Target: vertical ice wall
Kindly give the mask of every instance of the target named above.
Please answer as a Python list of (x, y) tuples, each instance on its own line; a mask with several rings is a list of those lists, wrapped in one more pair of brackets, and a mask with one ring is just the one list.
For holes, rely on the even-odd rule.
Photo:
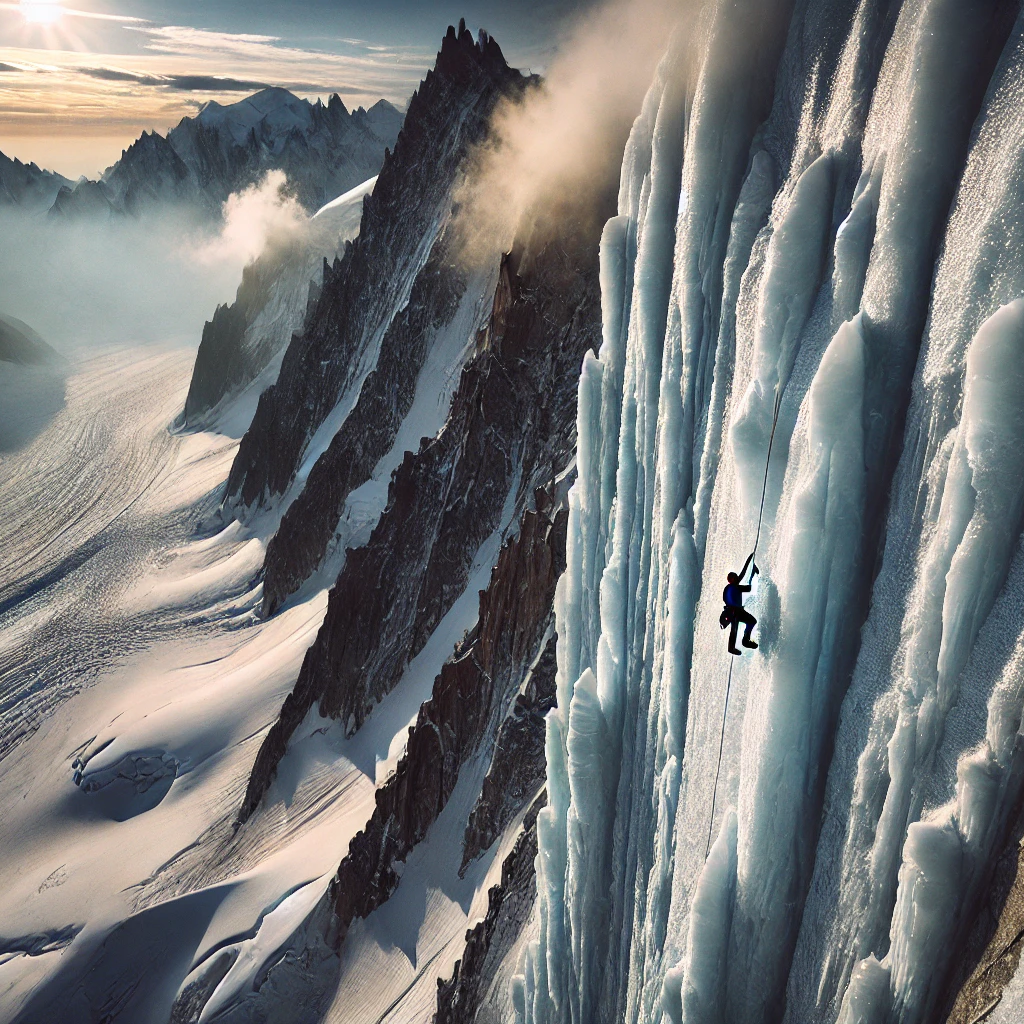
[[(943, 997), (949, 950), (966, 927), (1019, 795), (1023, 603), (1011, 600), (1024, 499), (1024, 317), (1021, 41), (1017, 4), (972, 0), (707, 2), (681, 23), (637, 120), (624, 159), (619, 210), (603, 237), (604, 345), (584, 362), (580, 383), (578, 481), (571, 495), (568, 567), (558, 589), (558, 707), (548, 719), (549, 804), (539, 819), (537, 934), (524, 959), (520, 1006), (525, 1022), (929, 1021)], [(739, 567), (754, 542), (763, 505), (754, 605), (761, 650), (731, 662), (717, 621), (726, 570)]]

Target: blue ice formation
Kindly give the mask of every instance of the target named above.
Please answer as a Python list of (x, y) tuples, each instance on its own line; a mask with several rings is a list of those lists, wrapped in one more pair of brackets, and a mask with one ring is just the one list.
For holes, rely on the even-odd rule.
[[(1024, 658), (1024, 24), (1017, 4), (968, 0), (712, 0), (688, 6), (632, 131), (622, 170), (618, 212), (602, 236), (603, 347), (584, 362), (579, 388), (577, 481), (571, 493), (568, 567), (557, 592), (558, 707), (547, 720), (548, 805), (539, 818), (538, 899), (533, 937), (522, 958), (514, 998), (525, 1024), (826, 1024), (925, 1024), (940, 1012), (956, 957), (1022, 794)], [(726, 571), (739, 568), (754, 542), (776, 395), (782, 399), (766, 486), (754, 606), (761, 650), (731, 662), (718, 622)], [(714, 820), (710, 820), (720, 740), (724, 746)]]

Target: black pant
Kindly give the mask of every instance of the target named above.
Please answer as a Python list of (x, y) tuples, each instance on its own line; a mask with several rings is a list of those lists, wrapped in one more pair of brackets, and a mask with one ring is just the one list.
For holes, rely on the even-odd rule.
[(730, 606), (731, 627), (729, 643), (730, 649), (735, 649), (739, 625), (741, 623), (745, 624), (744, 639), (749, 641), (753, 629), (757, 622), (756, 618), (741, 607)]

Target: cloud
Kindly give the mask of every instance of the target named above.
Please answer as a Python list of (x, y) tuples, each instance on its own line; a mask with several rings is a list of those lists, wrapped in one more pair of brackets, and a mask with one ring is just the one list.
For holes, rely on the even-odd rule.
[[(327, 94), (331, 93), (363, 95), (364, 90), (350, 86), (330, 86), (325, 84), (296, 81), (278, 82), (202, 74), (172, 74), (154, 75), (107, 67), (83, 67), (75, 69), (76, 74), (103, 81), (129, 83), (135, 85), (184, 92), (243, 92), (250, 93), (272, 87), (283, 88), (302, 93)], [(22, 72), (29, 69), (0, 64), (0, 71)], [(39, 67), (30, 70), (59, 73), (64, 69)]]
[(204, 51), (212, 51), (223, 54), (233, 54), (245, 56), (264, 55), (267, 47), (272, 47), (281, 41), (280, 37), (257, 34), (220, 32), (184, 26), (159, 26), (149, 24), (142, 26), (134, 26), (130, 28), (147, 36), (146, 48), (154, 51), (174, 53)]
[[(355, 40), (340, 40), (358, 52), (340, 53), (289, 46), (276, 36), (214, 31), (175, 25), (146, 25), (127, 27), (145, 38), (144, 48), (154, 54), (206, 60), (235, 61), (237, 66), (255, 66), (291, 69), (291, 75), (303, 68), (331, 68), (344, 73), (351, 80), (394, 82), (398, 79), (406, 80), (410, 92), (433, 61), (434, 51), (388, 47), (383, 50)], [(279, 73), (276, 78), (286, 77)]]
[[(229, 91), (252, 92), (268, 87), (266, 82), (208, 75), (150, 75), (110, 68), (81, 68), (78, 73), (101, 80), (115, 82), (128, 82), (144, 86), (159, 87), (182, 91), (199, 91), (222, 92)], [(309, 87), (315, 90), (321, 87)]]
[[(179, 91), (217, 92), (224, 91), (252, 92), (268, 87), (269, 83), (257, 81), (244, 80), (205, 75), (173, 75), (165, 79), (149, 83), (164, 86)], [(322, 88), (318, 86), (310, 86), (311, 89), (318, 90)]]

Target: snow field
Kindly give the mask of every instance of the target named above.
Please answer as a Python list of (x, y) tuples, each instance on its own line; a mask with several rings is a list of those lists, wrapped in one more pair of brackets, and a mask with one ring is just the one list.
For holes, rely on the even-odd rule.
[[(12, 606), (4, 636), (9, 664), (16, 666), (23, 651), (49, 646), (55, 620), (139, 636), (132, 649), (96, 662), (85, 648), (70, 675), (76, 685), (62, 692), (36, 684), (48, 705), (36, 731), (8, 754), (0, 777), (1, 829), (11, 883), (0, 898), (2, 1020), (35, 1013), (50, 1000), (67, 1007), (65, 1020), (89, 1019), (98, 999), (120, 997), (136, 1019), (165, 1018), (179, 985), (218, 954), (234, 958), (204, 1019), (250, 996), (255, 979), (299, 934), (355, 833), (372, 814), (374, 791), (403, 752), (406, 732), (454, 643), (471, 624), (501, 539), (499, 532), (481, 550), (472, 583), (367, 727), (346, 743), (322, 722), (299, 735), (263, 807), (237, 836), (230, 829), (259, 740), (290, 688), (323, 616), (327, 593), (320, 589), (264, 623), (254, 617), (260, 593), (252, 588), (265, 546), (258, 527), (220, 526), (209, 497), (224, 483), (237, 440), (214, 432), (172, 436), (166, 429), (184, 397), (189, 356), (128, 351), (112, 354), (70, 375), (68, 406), (36, 444), (11, 459), (10, 488), (25, 499), (25, 517), (11, 504), (9, 544), (38, 575), (47, 576), (47, 562), (32, 550), (42, 544), (58, 566), (123, 509), (124, 532), (107, 541), (111, 573), (88, 582), (44, 579), (37, 597)], [(64, 459), (82, 426), (95, 445), (82, 455), (83, 467), (134, 484), (135, 491), (103, 490), (103, 501), (61, 534), (37, 539), (25, 488), (41, 458)], [(441, 907), (442, 945), (455, 960), (474, 899), (485, 901), (489, 876), (467, 881), (456, 913)], [(450, 343), (433, 361), (420, 392), (435, 391), (432, 406), (445, 405), (440, 360), (452, 355)], [(123, 410), (130, 430), (95, 433), (108, 408)], [(44, 493), (75, 503), (83, 496), (43, 478)], [(439, 971), (422, 973), (421, 990), (434, 996)], [(89, 595), (97, 586), (104, 597), (93, 605)], [(485, 861), (501, 868), (497, 849)], [(133, 545), (138, 536), (152, 539), (149, 547)]]

